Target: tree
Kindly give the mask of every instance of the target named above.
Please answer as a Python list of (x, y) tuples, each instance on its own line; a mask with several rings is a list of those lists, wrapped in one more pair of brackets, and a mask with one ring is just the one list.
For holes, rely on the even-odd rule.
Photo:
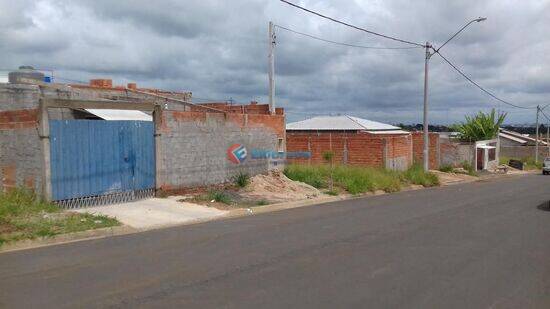
[(475, 116), (466, 116), (465, 121), (452, 126), (452, 130), (459, 132), (461, 139), (472, 142), (475, 141), (493, 139), (497, 137), (499, 129), (506, 117), (507, 113), (500, 113), (496, 115), (495, 109), (492, 109), (490, 113), (486, 113), (479, 111)]

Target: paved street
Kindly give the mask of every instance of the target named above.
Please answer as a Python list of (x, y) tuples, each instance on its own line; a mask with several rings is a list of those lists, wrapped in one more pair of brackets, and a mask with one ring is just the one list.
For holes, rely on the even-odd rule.
[(351, 200), (254, 216), (37, 249), (0, 254), (0, 308), (122, 307), (173, 308), (418, 308), (550, 308), (550, 213), (536, 208), (542, 202), (550, 199), (550, 177), (532, 175), (519, 177)]

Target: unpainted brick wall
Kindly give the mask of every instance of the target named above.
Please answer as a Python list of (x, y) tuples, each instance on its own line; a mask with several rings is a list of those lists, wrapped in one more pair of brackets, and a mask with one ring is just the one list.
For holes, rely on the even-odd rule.
[(308, 159), (299, 158), (295, 159), (290, 159), (289, 162), (314, 164), (325, 163), (322, 154), (327, 151), (332, 151), (334, 154), (334, 163), (341, 164), (360, 165), (376, 167), (385, 167), (395, 169), (405, 169), (412, 164), (412, 141), (409, 134), (401, 135), (378, 135), (361, 132), (346, 132), (338, 131), (330, 132), (324, 131), (320, 132), (312, 131), (287, 131), (287, 152), (304, 152), (309, 151), (312, 157)]
[[(439, 144), (439, 134), (434, 132), (429, 132), (429, 169), (439, 169), (439, 157), (440, 153)], [(423, 146), (424, 148), (423, 132), (412, 132), (413, 146), (413, 159), (415, 163), (422, 164), (423, 160)]]
[[(247, 115), (239, 114), (227, 115), (216, 113), (169, 111), (164, 110), (162, 114), (162, 128), (160, 140), (161, 158), (157, 158), (160, 165), (160, 189), (166, 191), (176, 191), (194, 187), (205, 186), (227, 182), (240, 171), (253, 175), (267, 172), (270, 164), (268, 159), (250, 159), (250, 150), (255, 149), (276, 151), (278, 140), (284, 130), (284, 116), (266, 116), (262, 119), (263, 115)], [(227, 159), (227, 149), (234, 144), (242, 144), (248, 149), (248, 158), (241, 164), (235, 164)]]
[(20, 186), (25, 186), (34, 190), (39, 193), (41, 192), (41, 185), (43, 160), (40, 140), (37, 128), (38, 106), (39, 90), (37, 86), (27, 85), (0, 84), (0, 190), (5, 190), (14, 188)]

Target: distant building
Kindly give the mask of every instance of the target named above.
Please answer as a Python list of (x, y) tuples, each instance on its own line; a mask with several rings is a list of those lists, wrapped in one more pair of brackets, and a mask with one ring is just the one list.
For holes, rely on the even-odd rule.
[[(287, 124), (286, 128), (287, 152), (302, 152), (307, 151), (311, 153), (311, 158), (291, 159), (290, 162), (309, 163), (313, 164), (324, 163), (323, 153), (329, 151), (334, 153), (334, 162), (341, 164), (360, 165), (376, 167), (383, 167), (398, 170), (404, 170), (411, 166), (417, 158), (413, 156), (413, 134), (391, 125), (351, 116), (346, 115), (342, 116), (322, 116)], [(433, 161), (436, 162), (436, 154)], [(419, 137), (421, 133), (416, 133)], [(421, 138), (415, 140), (422, 140)]]
[[(508, 130), (502, 129), (501, 127), (499, 135), (501, 146), (534, 146), (536, 143), (536, 139), (531, 137), (528, 135)], [(548, 144), (541, 139), (539, 141), (539, 145), (546, 145)]]

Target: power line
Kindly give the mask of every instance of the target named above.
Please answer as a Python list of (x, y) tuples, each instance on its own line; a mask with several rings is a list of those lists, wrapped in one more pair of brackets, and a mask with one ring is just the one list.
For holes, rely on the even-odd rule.
[(492, 93), (485, 89), (477, 83), (474, 81), (453, 64), (438, 51), (435, 52), (448, 64), (467, 80), (481, 90), (493, 98), (503, 103), (517, 108), (526, 109), (533, 109), (537, 107), (526, 107), (517, 105), (501, 99)]
[(336, 19), (322, 14), (308, 9), (285, 0), (279, 0), (289, 5), (307, 12), (313, 14), (322, 18), (327, 19), (354, 29), (358, 30), (374, 35), (381, 37), (399, 42), (417, 46), (420, 47), (425, 47), (425, 45), (423, 44), (413, 42), (382, 34), (362, 28)]
[(542, 109), (540, 109), (540, 111), (547, 120), (548, 121), (550, 121), (550, 118), (546, 115)]
[(387, 50), (412, 49), (421, 48), (420, 46), (402, 47), (381, 47), (365, 46), (346, 43), (338, 42), (322, 38), (312, 35), (294, 30), (278, 25), (275, 24), (274, 26), (292, 33), (308, 37), (317, 40), (325, 42), (343, 46), (359, 48), (368, 49), (375, 49), (384, 50), (389, 49)]

